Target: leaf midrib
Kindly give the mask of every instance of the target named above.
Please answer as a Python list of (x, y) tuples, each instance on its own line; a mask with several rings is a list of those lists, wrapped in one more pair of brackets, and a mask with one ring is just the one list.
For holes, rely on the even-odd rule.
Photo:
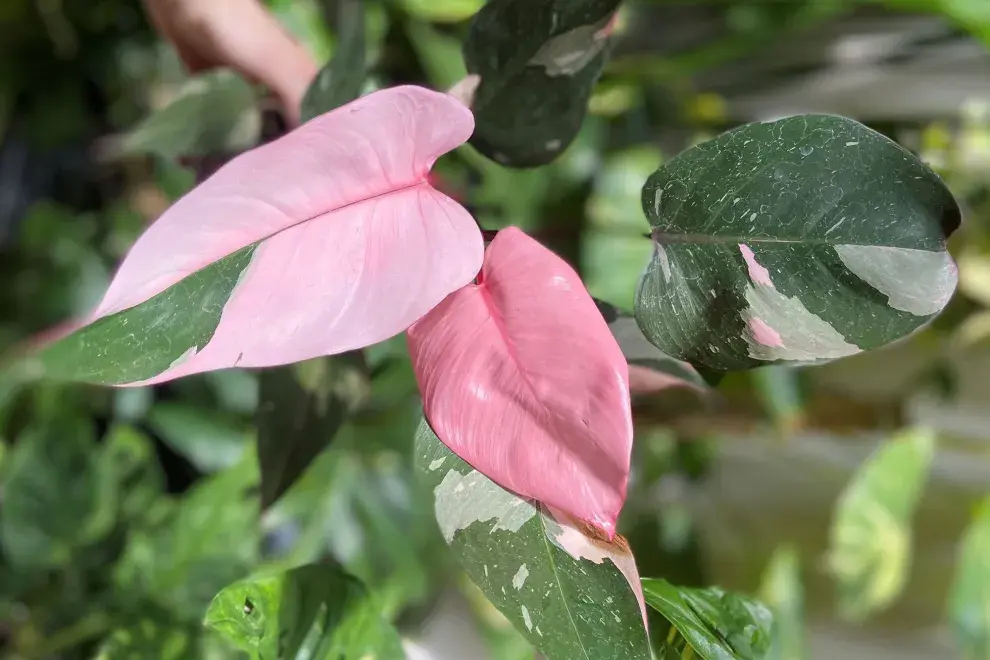
[(585, 646), (580, 630), (577, 625), (568, 603), (557, 568), (549, 541), (548, 531), (545, 524), (544, 511), (544, 505), (541, 504), (537, 512), (539, 520), (540, 528), (542, 532), (541, 536), (547, 556), (549, 564), (553, 572), (554, 578), (554, 582), (560, 594), (561, 600), (571, 626), (586, 660), (591, 660), (588, 650)]

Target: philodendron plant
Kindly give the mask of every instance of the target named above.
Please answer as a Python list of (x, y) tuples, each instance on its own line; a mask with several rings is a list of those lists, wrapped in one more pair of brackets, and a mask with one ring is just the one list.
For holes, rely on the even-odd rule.
[[(645, 625), (647, 604), (659, 610), (678, 630), (663, 647), (670, 657), (737, 658), (762, 657), (767, 651), (769, 614), (755, 602), (678, 590), (660, 580), (648, 581), (645, 595), (629, 547), (615, 529), (627, 490), (633, 437), (630, 373), (643, 389), (705, 385), (698, 376), (776, 364), (804, 364), (839, 358), (894, 342), (926, 324), (946, 306), (958, 279), (945, 242), (960, 223), (960, 210), (941, 180), (916, 157), (879, 133), (844, 117), (809, 115), (744, 126), (679, 154), (644, 182), (642, 200), (655, 251), (636, 291), (635, 318), (593, 300), (573, 267), (517, 227), (484, 232), (466, 208), (430, 185), (431, 166), (467, 141), (502, 165), (531, 167), (552, 161), (574, 138), (609, 48), (619, 0), (490, 0), (474, 19), (464, 51), (469, 77), (450, 94), (415, 86), (385, 88), (352, 100), (362, 89), (353, 76), (354, 53), (342, 52), (321, 72), (305, 100), (307, 122), (276, 140), (235, 157), (166, 211), (133, 245), (96, 310), (69, 334), (39, 349), (34, 359), (48, 378), (118, 386), (153, 384), (215, 369), (272, 367), (354, 351), (404, 333), (424, 406), (414, 460), (424, 483), (432, 490), (439, 529), (466, 571), (496, 607), (550, 660), (649, 660), (654, 654)], [(381, 622), (332, 631), (348, 614), (307, 612), (333, 595), (311, 593), (314, 587), (293, 573), (234, 584), (217, 597), (208, 620), (258, 658), (296, 657), (259, 636), (282, 632), (299, 641), (317, 627), (321, 657), (399, 657), (399, 645), (368, 641), (381, 634)], [(732, 602), (732, 615), (714, 616)]]

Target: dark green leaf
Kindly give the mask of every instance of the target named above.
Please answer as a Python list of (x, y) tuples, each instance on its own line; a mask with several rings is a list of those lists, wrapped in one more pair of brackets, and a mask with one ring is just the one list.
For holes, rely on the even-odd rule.
[(106, 464), (103, 474), (112, 476), (107, 482), (116, 484), (119, 491), (119, 509), (122, 516), (127, 522), (142, 520), (165, 490), (165, 478), (158, 463), (152, 440), (134, 428), (126, 425), (116, 425), (108, 432), (104, 439), (101, 454), (101, 461)]
[(259, 660), (400, 660), (404, 657), (398, 633), (382, 618), (378, 605), (358, 581), (333, 564), (311, 564), (281, 573), (247, 579), (224, 588), (214, 599), (208, 610), (204, 623)]
[(911, 520), (927, 479), (934, 450), (935, 439), (931, 431), (911, 430), (902, 434), (878, 449), (859, 469), (845, 489), (837, 504), (830, 533), (829, 564), (837, 583), (840, 614), (849, 619), (859, 620), (888, 606), (901, 592), (905, 584), (911, 560)]
[(337, 20), (339, 39), (331, 59), (319, 72), (307, 90), (301, 105), (302, 122), (330, 111), (355, 99), (360, 95), (366, 76), (366, 44), (365, 9), (363, 0), (338, 0)]
[(241, 464), (212, 476), (200, 483), (177, 502), (162, 501), (163, 510), (150, 517), (162, 519), (132, 530), (123, 555), (115, 569), (115, 580), (123, 593), (146, 593), (155, 603), (186, 621), (198, 620), (214, 595), (225, 585), (245, 576), (257, 560), (260, 539), (257, 502), (253, 495), (258, 480), (257, 467), (252, 453), (248, 452)]
[(84, 419), (60, 419), (51, 421), (43, 428), (30, 429), (21, 434), (4, 465), (3, 505), (0, 515), (0, 539), (5, 557), (14, 566), (26, 571), (67, 565), (79, 548), (102, 538), (113, 524), (116, 504), (114, 483), (99, 460), (91, 424)]
[(251, 244), (195, 272), (147, 301), (133, 307), (100, 319), (45, 348), (38, 357), (45, 376), (50, 379), (105, 384), (131, 383), (152, 378), (209, 342), (218, 325), (221, 313), (241, 275), (249, 264), (256, 246)]
[(958, 645), (966, 660), (980, 660), (990, 657), (990, 619), (987, 614), (990, 610), (990, 496), (981, 503), (963, 539), (954, 581), (949, 598), (949, 615)]
[(550, 660), (650, 660), (652, 655), (640, 605), (632, 584), (638, 579), (634, 560), (626, 542), (619, 535), (610, 543), (560, 515), (504, 490), (448, 451), (424, 420), (416, 436), (416, 465), (421, 479), (433, 492), (435, 513), (440, 529), (461, 565), (495, 607)]
[(177, 96), (170, 104), (154, 112), (124, 137), (118, 149), (123, 153), (154, 153), (170, 158), (239, 152), (254, 146), (259, 138), (261, 126), (261, 115), (254, 90), (244, 79), (232, 71), (222, 69), (194, 77), (184, 84)]
[(257, 449), (261, 471), (261, 504), (264, 509), (279, 498), (307, 467), (329, 444), (347, 417), (368, 396), (369, 386), (367, 372), (360, 351), (329, 358), (319, 358), (294, 365), (263, 371), (261, 377), (260, 402), (257, 417), (258, 439)]
[(755, 600), (714, 587), (701, 589), (676, 587), (661, 579), (643, 579), (643, 587), (647, 603), (665, 617), (677, 631), (667, 638), (682, 637), (702, 660), (755, 660), (765, 657), (771, 641), (772, 613)]
[(880, 134), (852, 120), (834, 116), (810, 115), (747, 125), (683, 152), (652, 175), (643, 189), (642, 204), (653, 228), (654, 257), (636, 292), (636, 318), (650, 341), (670, 355), (716, 372), (760, 366), (780, 361), (807, 362), (838, 358), (893, 342), (925, 324), (946, 305), (956, 286), (956, 268), (945, 248), (946, 237), (960, 225), (960, 209), (939, 177), (913, 155)]
[(196, 468), (205, 473), (215, 472), (235, 465), (249, 448), (250, 436), (238, 423), (211, 410), (189, 404), (176, 402), (163, 402), (155, 405), (148, 416), (148, 424), (171, 448), (188, 459)]
[(476, 119), (476, 128), (471, 143), (487, 156), (504, 165), (519, 167), (533, 167), (551, 162), (569, 145), (579, 131), (592, 89), (600, 74), (607, 55), (609, 23), (618, 7), (619, 0), (491, 0), (474, 16), (464, 48), (464, 57), (468, 73), (481, 77), (471, 105)]

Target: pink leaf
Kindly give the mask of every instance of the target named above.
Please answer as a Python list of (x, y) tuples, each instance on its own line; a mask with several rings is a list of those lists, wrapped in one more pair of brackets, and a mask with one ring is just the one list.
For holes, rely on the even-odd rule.
[(479, 282), (456, 291), (408, 330), (409, 346), (427, 418), (440, 439), (457, 455), (503, 487), (561, 510), (600, 529), (611, 539), (625, 497), (632, 439), (627, 363), (598, 309), (575, 272), (564, 261), (514, 227), (500, 231), (488, 248)]
[(359, 348), (399, 334), (453, 291), (473, 280), (482, 264), (483, 237), (467, 210), (429, 186), (426, 176), (437, 157), (465, 142), (473, 130), (473, 115), (453, 97), (408, 85), (376, 92), (314, 119), (280, 139), (237, 157), (174, 205), (149, 227), (126, 257), (94, 317), (106, 316), (143, 302), (201, 268), (248, 245), (262, 241), (226, 303), (212, 339), (148, 382), (157, 382), (192, 373), (235, 366), (271, 366)]

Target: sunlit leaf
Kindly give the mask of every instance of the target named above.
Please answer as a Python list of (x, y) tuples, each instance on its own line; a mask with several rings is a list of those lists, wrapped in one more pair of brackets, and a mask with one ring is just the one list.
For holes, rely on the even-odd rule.
[(882, 135), (854, 121), (836, 116), (809, 115), (744, 126), (681, 153), (651, 176), (643, 189), (642, 204), (653, 228), (654, 257), (638, 288), (635, 314), (648, 339), (671, 356), (714, 371), (736, 370), (779, 362), (808, 362), (839, 358), (890, 343), (920, 328), (944, 308), (956, 288), (957, 270), (945, 247), (946, 237), (960, 225), (960, 210), (949, 191), (936, 174), (909, 152)]
[(261, 469), (261, 506), (266, 509), (297, 479), (316, 456), (327, 447), (350, 413), (368, 396), (367, 371), (361, 354), (345, 354), (329, 358), (319, 358), (294, 365), (265, 371), (261, 376), (261, 400), (257, 415), (259, 464)]
[(404, 656), (398, 634), (382, 617), (378, 605), (359, 582), (333, 563), (307, 565), (284, 572), (253, 577), (227, 586), (215, 597), (206, 614), (204, 623), (259, 660), (402, 660)]
[(488, 246), (477, 282), (459, 289), (408, 329), (409, 350), (427, 418), (445, 445), (502, 486), (552, 506), (611, 535), (625, 498), (632, 438), (627, 362), (576, 272), (559, 257), (515, 227), (501, 230)]
[(986, 498), (981, 504), (962, 541), (955, 578), (949, 598), (949, 615), (958, 645), (966, 660), (983, 660), (990, 657), (990, 498)]
[(402, 86), (374, 92), (306, 123), (277, 140), (238, 156), (177, 202), (147, 229), (126, 257), (89, 324), (41, 351), (40, 360), (48, 378), (111, 384), (147, 384), (220, 368), (277, 366), (363, 347), (399, 334), (451, 292), (470, 282), (480, 269), (484, 243), (475, 221), (464, 208), (432, 188), (425, 179), (435, 159), (466, 140), (474, 124), (470, 112), (453, 97), (417, 87)]
[(830, 549), (829, 564), (837, 583), (839, 612), (848, 619), (859, 620), (888, 606), (899, 596), (905, 584), (911, 561), (911, 519), (927, 480), (935, 443), (933, 433), (925, 430), (911, 430), (903, 433), (878, 449), (859, 469), (845, 489), (837, 504), (830, 532)]
[(423, 483), (432, 490), (435, 514), (442, 534), (465, 571), (488, 598), (517, 629), (550, 660), (651, 660), (652, 654), (644, 623), (645, 618), (635, 561), (624, 539), (618, 535), (610, 543), (590, 528), (544, 506), (505, 491), (458, 458), (442, 444), (424, 420), (416, 436), (416, 466)]
[(401, 0), (402, 7), (413, 16), (422, 20), (438, 22), (457, 22), (468, 19), (483, 7), (485, 0)]
[(463, 50), (468, 73), (481, 77), (471, 106), (476, 118), (476, 129), (470, 142), (487, 156), (504, 165), (519, 167), (533, 167), (551, 162), (568, 146), (577, 134), (586, 113), (589, 96), (606, 60), (611, 22), (618, 6), (618, 0), (490, 0), (473, 18)]
[(767, 656), (768, 660), (802, 660), (807, 657), (804, 636), (804, 596), (800, 570), (799, 556), (793, 548), (785, 547), (775, 551), (764, 573), (760, 592), (761, 600), (773, 610), (774, 615), (773, 640), (770, 651)]

